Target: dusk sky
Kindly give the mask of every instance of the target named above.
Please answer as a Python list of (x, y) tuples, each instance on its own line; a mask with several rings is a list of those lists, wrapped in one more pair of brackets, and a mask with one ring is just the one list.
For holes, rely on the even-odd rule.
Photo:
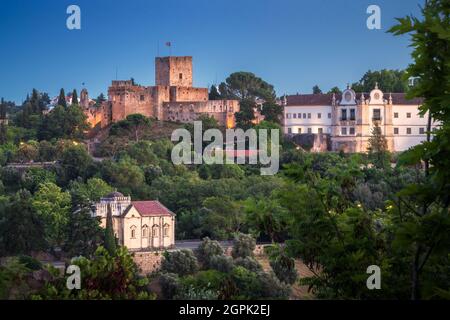
[[(134, 78), (137, 83), (144, 85), (154, 85), (154, 62), (159, 42), (159, 56), (169, 55), (169, 50), (164, 44), (170, 40), (172, 55), (192, 55), (194, 62), (194, 86), (202, 87), (221, 82), (231, 73), (237, 71), (250, 71), (274, 85), (278, 95), (286, 93), (309, 93), (316, 83), (325, 91), (336, 85), (342, 88), (348, 83), (357, 81), (368, 70), (405, 68), (411, 60), (407, 37), (397, 37), (385, 32), (395, 23), (394, 18), (419, 13), (419, 0), (247, 0), (218, 1), (214, 0), (171, 0), (167, 1), (137, 0), (118, 1), (110, 0), (50, 0), (44, 1), (0, 0), (0, 97), (20, 103), (33, 88), (56, 96), (62, 86), (69, 92), (75, 88), (80, 92), (83, 81), (93, 99), (101, 92), (106, 93), (111, 80), (116, 79), (116, 69), (119, 79)], [(366, 27), (367, 7), (373, 3), (381, 7), (382, 30), (370, 30)], [(81, 7), (81, 30), (67, 30), (66, 25), (66, 9), (71, 3)]]

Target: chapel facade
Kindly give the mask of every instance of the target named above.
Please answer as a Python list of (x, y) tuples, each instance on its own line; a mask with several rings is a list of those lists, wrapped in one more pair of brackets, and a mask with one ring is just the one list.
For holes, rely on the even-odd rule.
[(159, 202), (155, 200), (145, 201), (131, 201), (131, 196), (125, 196), (119, 192), (113, 192), (100, 199), (95, 205), (93, 213), (93, 217), (100, 217), (101, 222), (101, 226), (105, 228), (108, 214), (109, 211), (112, 217), (114, 233), (120, 245), (124, 246), (133, 251), (144, 251), (168, 249), (175, 247), (175, 214)]

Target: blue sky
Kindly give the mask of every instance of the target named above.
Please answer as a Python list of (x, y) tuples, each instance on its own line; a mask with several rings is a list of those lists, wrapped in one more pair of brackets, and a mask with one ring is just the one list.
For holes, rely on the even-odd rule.
[[(325, 91), (334, 86), (345, 87), (346, 83), (359, 80), (365, 71), (386, 68), (398, 69), (406, 67), (411, 61), (407, 37), (395, 37), (385, 31), (395, 23), (394, 18), (419, 13), (420, 0), (238, 0), (219, 1), (215, 0), (125, 0), (48, 0), (42, 1), (0, 0), (0, 96), (20, 103), (33, 88), (56, 96), (62, 86), (68, 91), (76, 87), (79, 92), (84, 82), (92, 97), (104, 92), (117, 73), (119, 79), (134, 78), (139, 84), (154, 85), (154, 60), (159, 42), (159, 55), (164, 56), (170, 53), (164, 42), (172, 41), (172, 55), (192, 55), (194, 59), (194, 85), (202, 87), (222, 81), (231, 73), (237, 71), (250, 71), (274, 85), (278, 95), (286, 93), (309, 93), (316, 83)], [(367, 8), (371, 3), (381, 6), (382, 30), (370, 30), (366, 28)], [(81, 30), (67, 30), (66, 25), (66, 9), (72, 3), (81, 7)]]

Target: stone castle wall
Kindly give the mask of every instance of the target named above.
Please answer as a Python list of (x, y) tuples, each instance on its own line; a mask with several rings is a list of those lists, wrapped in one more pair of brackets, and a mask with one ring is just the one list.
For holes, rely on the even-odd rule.
[(99, 108), (88, 107), (85, 112), (92, 127), (100, 124), (103, 129), (112, 123), (125, 119), (129, 114), (141, 114), (148, 117), (169, 121), (188, 122), (194, 121), (202, 114), (206, 114), (215, 118), (221, 126), (235, 127), (234, 113), (239, 111), (239, 102), (235, 100), (208, 100), (208, 88), (192, 88), (193, 79), (192, 68), (192, 57), (156, 57), (155, 62), (155, 86), (146, 86), (136, 85), (133, 80), (114, 80), (108, 90), (108, 101)]

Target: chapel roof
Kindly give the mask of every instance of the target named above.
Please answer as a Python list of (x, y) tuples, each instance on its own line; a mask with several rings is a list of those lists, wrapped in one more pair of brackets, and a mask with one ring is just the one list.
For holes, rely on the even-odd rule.
[[(133, 207), (138, 211), (141, 216), (174, 216), (175, 214), (157, 200), (152, 200), (148, 201), (132, 201), (131, 204), (130, 208)], [(124, 213), (125, 214), (127, 213), (129, 209)]]

